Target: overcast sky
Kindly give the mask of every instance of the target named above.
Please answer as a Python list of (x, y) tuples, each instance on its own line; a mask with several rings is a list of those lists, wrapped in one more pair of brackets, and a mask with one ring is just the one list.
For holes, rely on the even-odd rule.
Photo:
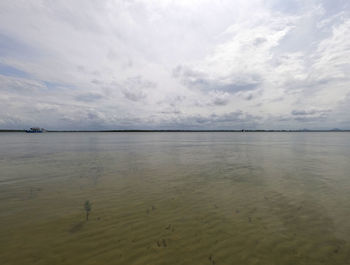
[(291, 129), (308, 129), (350, 128), (350, 2), (346, 0), (294, 1), (288, 0), (216, 0), (114, 0), (89, 1), (85, 0), (0, 0), (0, 129), (20, 129), (36, 126), (52, 129)]

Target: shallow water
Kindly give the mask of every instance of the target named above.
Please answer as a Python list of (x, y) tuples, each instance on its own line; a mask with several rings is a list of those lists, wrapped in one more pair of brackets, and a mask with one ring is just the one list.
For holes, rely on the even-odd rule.
[[(350, 133), (221, 133), (50, 133), (40, 134), (0, 133), (0, 264), (208, 264), (260, 264), (265, 265), (296, 264), (350, 264)], [(85, 220), (84, 203), (87, 199), (93, 204), (88, 222)]]

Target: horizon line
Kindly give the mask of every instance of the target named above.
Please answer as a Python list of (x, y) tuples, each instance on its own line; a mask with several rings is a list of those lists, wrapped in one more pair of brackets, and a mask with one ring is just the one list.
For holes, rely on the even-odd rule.
[[(133, 129), (99, 130), (45, 130), (45, 132), (350, 132), (350, 129), (341, 129), (336, 128), (332, 129)], [(0, 129), (0, 132), (24, 132), (27, 130), (21, 129)]]

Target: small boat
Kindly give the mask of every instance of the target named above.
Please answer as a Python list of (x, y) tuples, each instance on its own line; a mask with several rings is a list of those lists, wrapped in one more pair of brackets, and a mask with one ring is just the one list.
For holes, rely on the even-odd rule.
[(30, 130), (25, 130), (26, 133), (42, 133), (47, 130), (44, 130), (46, 129), (34, 127), (32, 128), (28, 129)]

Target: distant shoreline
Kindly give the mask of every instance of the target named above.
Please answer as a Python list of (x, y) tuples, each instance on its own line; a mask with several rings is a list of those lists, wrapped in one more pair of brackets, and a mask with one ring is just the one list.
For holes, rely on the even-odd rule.
[[(49, 130), (44, 133), (48, 133), (52, 132), (57, 133), (76, 133), (103, 132), (101, 133), (108, 132), (161, 132), (237, 132), (241, 133), (246, 132), (350, 132), (350, 130), (333, 129), (331, 130), (308, 130), (304, 129), (306, 130)], [(0, 129), (0, 133), (3, 132), (25, 132), (25, 130), (16, 130)]]

